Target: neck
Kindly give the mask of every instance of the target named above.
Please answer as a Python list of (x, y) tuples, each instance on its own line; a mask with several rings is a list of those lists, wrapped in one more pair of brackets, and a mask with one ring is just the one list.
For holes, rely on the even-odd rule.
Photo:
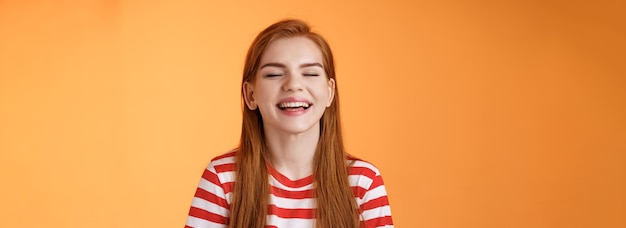
[(320, 129), (318, 125), (304, 132), (295, 134), (283, 132), (276, 129), (264, 128), (265, 138), (269, 151), (271, 165), (282, 174), (292, 180), (297, 180), (312, 175), (313, 171), (313, 161), (319, 139)]

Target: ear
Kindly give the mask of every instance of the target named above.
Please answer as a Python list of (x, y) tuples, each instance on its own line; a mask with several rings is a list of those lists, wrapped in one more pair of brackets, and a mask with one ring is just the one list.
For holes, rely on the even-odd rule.
[(244, 100), (247, 106), (250, 110), (254, 110), (257, 109), (258, 106), (255, 99), (254, 87), (253, 86), (251, 83), (246, 81), (245, 83), (244, 81), (243, 88)]
[(328, 87), (329, 95), (329, 99), (326, 107), (330, 107), (334, 98), (335, 92), (335, 80), (332, 78), (331, 77), (328, 81)]

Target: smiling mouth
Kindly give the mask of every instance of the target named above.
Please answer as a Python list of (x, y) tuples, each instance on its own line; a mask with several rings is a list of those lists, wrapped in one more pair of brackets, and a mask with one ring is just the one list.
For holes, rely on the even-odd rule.
[(309, 108), (313, 105), (312, 103), (302, 102), (285, 102), (277, 104), (277, 107), (282, 110), (289, 111), (296, 111), (305, 110)]

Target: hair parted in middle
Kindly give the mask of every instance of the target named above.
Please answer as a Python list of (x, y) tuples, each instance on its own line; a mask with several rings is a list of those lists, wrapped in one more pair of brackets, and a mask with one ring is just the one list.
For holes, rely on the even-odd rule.
[[(334, 98), (323, 114), (320, 121), (320, 136), (315, 153), (313, 167), (316, 207), (315, 211), (316, 227), (321, 228), (335, 227), (346, 228), (352, 228), (359, 227), (359, 209), (356, 203), (354, 194), (348, 179), (348, 165), (346, 159), (347, 154), (344, 147), (342, 135), (339, 108), (339, 96), (333, 56), (330, 47), (324, 38), (316, 33), (312, 32), (308, 24), (300, 20), (290, 19), (280, 21), (268, 27), (256, 36), (246, 55), (242, 81), (242, 101), (245, 94), (243, 88), (245, 83), (255, 83), (261, 59), (268, 45), (279, 39), (294, 37), (305, 37), (316, 43), (322, 54), (324, 71), (329, 79), (335, 79)], [(252, 110), (243, 103), (243, 118), (240, 142), (235, 158), (235, 165), (236, 177), (231, 196), (229, 228), (242, 228), (265, 227), (270, 193), (268, 177), (268, 172), (269, 153), (263, 129), (263, 119), (258, 109)]]

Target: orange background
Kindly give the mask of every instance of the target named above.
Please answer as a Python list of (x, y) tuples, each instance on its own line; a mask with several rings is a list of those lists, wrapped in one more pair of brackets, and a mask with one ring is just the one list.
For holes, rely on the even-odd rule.
[(288, 16), (306, 20), (328, 39), (336, 55), (346, 141), (350, 152), (376, 164), (384, 174), (396, 227), (626, 227), (626, 30), (623, 1), (572, 1), (328, 1), (144, 1), (134, 0), (56, 1), (0, 1), (0, 227), (182, 227), (200, 175), (210, 158), (234, 147), (239, 139), (241, 106), (239, 90), (244, 54), (255, 35), (266, 26)]

